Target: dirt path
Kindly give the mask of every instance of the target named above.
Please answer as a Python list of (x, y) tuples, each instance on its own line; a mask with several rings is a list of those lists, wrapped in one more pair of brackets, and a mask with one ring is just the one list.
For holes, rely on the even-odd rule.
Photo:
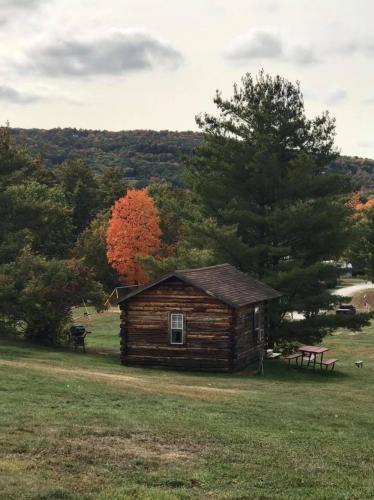
[(74, 377), (82, 378), (89, 381), (95, 381), (103, 383), (108, 383), (136, 389), (150, 393), (171, 394), (188, 398), (212, 401), (221, 400), (236, 396), (243, 392), (248, 393), (239, 389), (232, 389), (193, 385), (181, 384), (175, 384), (161, 380), (157, 377), (145, 376), (140, 377), (128, 375), (110, 373), (87, 369), (65, 368), (42, 362), (26, 360), (0, 360), (0, 366), (5, 366), (31, 369), (40, 372), (48, 373), (63, 377), (67, 379)]
[(369, 282), (370, 283), (364, 283), (350, 286), (341, 288), (333, 291), (332, 294), (335, 295), (339, 295), (347, 297), (352, 297), (358, 292), (369, 289), (373, 289), (374, 288), (374, 284)]

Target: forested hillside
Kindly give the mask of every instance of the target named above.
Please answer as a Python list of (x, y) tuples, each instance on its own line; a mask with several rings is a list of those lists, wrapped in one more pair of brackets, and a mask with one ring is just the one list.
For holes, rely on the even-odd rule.
[(202, 142), (202, 134), (191, 132), (151, 131), (143, 130), (114, 132), (57, 128), (52, 130), (32, 129), (12, 129), (12, 135), (18, 146), (24, 147), (30, 154), (35, 156), (41, 154), (46, 165), (51, 167), (56, 166), (68, 159), (81, 159), (97, 171), (101, 171), (107, 167), (112, 166), (120, 167), (125, 178), (132, 179), (145, 183), (153, 177), (164, 178), (178, 184), (180, 176), (180, 167), (184, 156), (190, 155), (193, 149)]
[(352, 177), (352, 181), (354, 189), (362, 189), (366, 191), (374, 191), (374, 160), (365, 158), (341, 156), (330, 165), (331, 170), (338, 171), (342, 170), (347, 173)]
[[(72, 128), (44, 130), (40, 129), (12, 129), (12, 135), (18, 146), (24, 147), (30, 154), (36, 156), (41, 154), (46, 165), (50, 167), (56, 166), (68, 159), (82, 159), (92, 168), (98, 172), (110, 166), (119, 166), (125, 178), (138, 181), (140, 186), (147, 184), (152, 177), (170, 180), (174, 184), (180, 184), (180, 171), (183, 158), (190, 155), (195, 147), (202, 143), (202, 134), (189, 131), (183, 132), (142, 130), (114, 132), (95, 130), (84, 130)], [(354, 188), (359, 189), (374, 190), (374, 160), (343, 156), (331, 164), (331, 169), (345, 171), (351, 175)]]

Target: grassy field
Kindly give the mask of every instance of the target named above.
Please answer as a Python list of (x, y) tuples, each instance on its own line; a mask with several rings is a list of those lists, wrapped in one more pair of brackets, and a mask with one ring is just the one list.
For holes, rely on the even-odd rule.
[[(374, 326), (357, 335), (341, 331), (325, 342), (339, 359), (336, 373), (324, 375), (319, 372), (287, 370), (282, 361), (267, 362), (264, 376), (255, 375), (254, 370), (228, 375), (190, 373), (121, 367), (118, 361), (118, 314), (102, 314), (87, 322), (92, 333), (88, 338), (88, 351), (86, 355), (63, 350), (55, 351), (2, 340), (0, 344), (0, 498), (11, 499), (249, 499), (366, 499), (374, 498)], [(353, 363), (358, 359), (364, 359), (364, 369), (357, 369)]]
[(84, 315), (85, 311), (83, 308), (78, 308), (73, 311), (74, 324), (84, 325), (88, 332), (92, 332), (87, 335), (86, 339), (88, 348), (97, 352), (118, 352), (119, 346), (119, 330), (120, 316), (119, 312), (105, 313), (98, 313), (92, 308), (88, 308), (88, 315)]

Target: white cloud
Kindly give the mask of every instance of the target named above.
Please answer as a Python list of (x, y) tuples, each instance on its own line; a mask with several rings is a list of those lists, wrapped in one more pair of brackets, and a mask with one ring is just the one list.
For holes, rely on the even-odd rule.
[(343, 58), (356, 56), (360, 56), (370, 58), (374, 56), (374, 36), (369, 35), (363, 36), (347, 36), (343, 39), (338, 36), (332, 39), (319, 39), (313, 42), (303, 43), (290, 34), (280, 34), (271, 29), (263, 29), (259, 30), (253, 30), (239, 36), (232, 41), (225, 50), (224, 54), (227, 59), (238, 62), (246, 62), (251, 60), (274, 59), (299, 65), (310, 65), (329, 60), (333, 60), (339, 57)]
[(259, 30), (252, 31), (238, 37), (228, 46), (224, 53), (227, 59), (239, 61), (244, 61), (254, 59), (273, 59), (280, 58), (283, 54), (283, 43), (279, 35), (267, 31)]
[(374, 38), (369, 36), (363, 37), (359, 36), (350, 40), (345, 40), (341, 42), (336, 42), (332, 44), (332, 49), (331, 51), (335, 54), (346, 56), (361, 55), (370, 57), (374, 55)]
[(13, 22), (21, 20), (31, 13), (38, 11), (41, 5), (51, 1), (52, 0), (0, 0), (0, 26), (4, 26)]
[(305, 65), (318, 63), (319, 59), (315, 51), (315, 49), (311, 46), (296, 46), (291, 49), (290, 54), (288, 58), (291, 61), (301, 65)]
[(48, 0), (0, 0), (0, 9), (1, 7), (12, 8), (33, 8), (37, 5), (45, 2)]
[(14, 104), (30, 104), (42, 100), (42, 97), (36, 94), (24, 92), (22, 92), (10, 86), (4, 85), (0, 85), (0, 101), (3, 101)]
[(329, 105), (336, 105), (346, 100), (348, 96), (347, 92), (343, 89), (342, 88), (338, 88), (333, 90), (327, 95), (326, 99), (326, 103)]
[(237, 62), (244, 62), (252, 60), (273, 59), (290, 62), (299, 65), (315, 64), (319, 61), (314, 48), (309, 45), (303, 45), (290, 43), (286, 43), (281, 35), (270, 30), (254, 30), (246, 33), (233, 40), (224, 51), (224, 55), (226, 59)]
[(118, 75), (159, 68), (173, 70), (180, 66), (183, 60), (182, 54), (170, 44), (144, 31), (129, 31), (112, 32), (89, 39), (67, 38), (54, 40), (48, 43), (40, 43), (27, 51), (25, 63), (17, 67), (20, 72), (31, 72), (50, 77), (83, 77), (95, 75)]

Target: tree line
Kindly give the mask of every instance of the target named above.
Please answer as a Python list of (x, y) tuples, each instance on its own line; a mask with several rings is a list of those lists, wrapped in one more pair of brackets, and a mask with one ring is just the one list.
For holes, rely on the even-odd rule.
[[(183, 178), (182, 174), (185, 158), (191, 157), (196, 147), (200, 146), (205, 138), (202, 132), (186, 132), (139, 130), (131, 131), (112, 132), (103, 130), (85, 130), (73, 128), (58, 128), (47, 130), (13, 128), (12, 135), (16, 145), (26, 149), (32, 157), (36, 158), (42, 154), (44, 164), (53, 169), (67, 160), (84, 160), (94, 172), (101, 172), (108, 167), (118, 167), (122, 175), (127, 181), (140, 187), (146, 186), (152, 179), (167, 180), (177, 186), (183, 185)], [(374, 160), (365, 158), (340, 156), (329, 163), (328, 169), (345, 173), (351, 178), (352, 186), (356, 189), (362, 188), (369, 191), (374, 191)]]

